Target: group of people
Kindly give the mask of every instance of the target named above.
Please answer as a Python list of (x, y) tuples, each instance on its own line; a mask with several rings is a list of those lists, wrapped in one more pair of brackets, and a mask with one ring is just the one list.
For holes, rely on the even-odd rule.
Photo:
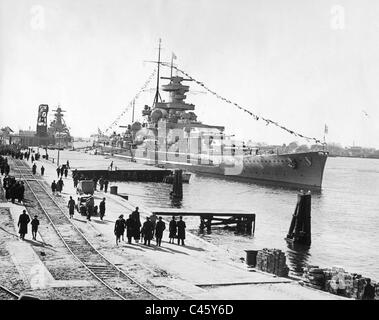
[[(95, 206), (94, 203), (94, 197), (90, 197), (87, 200), (85, 205), (81, 205), (86, 207), (86, 210), (87, 220), (91, 221), (91, 217), (93, 214), (97, 214), (98, 208), (99, 210), (100, 220), (103, 220), (105, 213), (106, 207), (105, 202), (106, 198), (103, 198), (101, 202), (100, 201), (99, 206)], [(80, 213), (82, 209), (83, 208), (78, 207), (78, 206), (73, 199), (71, 195), (67, 206), (67, 208), (68, 206), (70, 219), (72, 219), (74, 215), (75, 209), (77, 209)]]
[(33, 240), (36, 240), (37, 233), (38, 231), (38, 227), (40, 223), (36, 214), (32, 220), (31, 221), (29, 216), (26, 212), (26, 210), (23, 210), (23, 212), (19, 217), (18, 224), (20, 237), (23, 241), (27, 233), (29, 221), (31, 223), (32, 229), (32, 236)]
[[(124, 234), (126, 229), (126, 235), (128, 239), (128, 243), (132, 244), (132, 237), (137, 244), (140, 239), (143, 239), (145, 245), (150, 246), (151, 241), (155, 235), (157, 246), (161, 246), (164, 231), (166, 227), (165, 223), (162, 219), (162, 217), (157, 218), (154, 213), (150, 217), (146, 217), (146, 221), (141, 225), (139, 209), (137, 206), (136, 210), (131, 213), (126, 221), (123, 214), (119, 216), (115, 223), (114, 232), (116, 239), (116, 245), (118, 245), (121, 240), (124, 241)], [(186, 225), (181, 216), (180, 219), (177, 223), (174, 216), (169, 225), (169, 236), (170, 240), (169, 243), (174, 243), (174, 239), (178, 238), (178, 246), (180, 243), (184, 246), (185, 232)]]
[(3, 174), (7, 175), (5, 176), (9, 175), (10, 169), (10, 167), (8, 163), (8, 159), (7, 158), (0, 155), (0, 169), (1, 175), (5, 175)]
[(63, 177), (63, 175), (64, 175), (66, 179), (68, 175), (69, 162), (68, 159), (66, 165), (58, 166), (56, 170), (58, 179)]
[(20, 204), (24, 199), (25, 188), (24, 183), (23, 181), (18, 181), (14, 178), (16, 177), (6, 176), (3, 180), (3, 187), (5, 191), (5, 196), (7, 201), (11, 199), (12, 203), (15, 203), (15, 199), (17, 199)]
[(51, 185), (51, 189), (53, 194), (54, 194), (55, 196), (56, 192), (61, 193), (63, 189), (64, 183), (61, 177), (56, 183), (54, 179)]

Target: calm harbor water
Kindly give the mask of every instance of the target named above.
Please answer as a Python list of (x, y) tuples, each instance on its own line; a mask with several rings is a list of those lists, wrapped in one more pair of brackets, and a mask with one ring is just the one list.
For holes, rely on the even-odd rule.
[[(252, 183), (240, 182), (193, 174), (189, 184), (183, 184), (184, 197), (179, 209), (184, 211), (199, 210), (241, 211), (257, 213), (255, 237), (238, 236), (232, 231), (220, 229), (212, 231), (210, 235), (200, 235), (207, 240), (228, 250), (236, 260), (245, 256), (245, 249), (277, 248), (284, 250), (287, 256), (287, 262), (292, 272), (297, 272), (307, 263), (325, 267), (340, 266), (351, 272), (356, 272), (379, 281), (379, 160), (374, 159), (328, 158), (325, 169), (322, 192), (312, 194), (312, 243), (309, 250), (290, 247), (284, 239), (288, 231), (297, 200), (297, 190), (264, 186)], [(173, 185), (158, 183), (117, 182), (119, 192), (127, 193), (131, 202), (154, 211), (177, 207), (172, 202), (169, 195)], [(62, 160), (69, 158), (73, 167), (103, 166), (112, 160), (104, 160), (103, 156), (91, 156), (84, 153), (63, 151)], [(198, 233), (199, 217), (186, 217), (187, 228), (194, 233)], [(115, 160), (116, 165), (122, 166), (123, 160)]]
[[(245, 249), (278, 248), (286, 252), (291, 271), (298, 272), (305, 263), (315, 264), (326, 267), (343, 266), (347, 271), (360, 273), (379, 281), (379, 160), (371, 159), (337, 158), (329, 158), (326, 165), (322, 192), (312, 196), (312, 244), (308, 251), (303, 248), (290, 248), (284, 238), (288, 231), (297, 200), (297, 191), (239, 182), (192, 174), (190, 183), (184, 185), (184, 197), (181, 203), (181, 210), (236, 210), (256, 213), (257, 217), (255, 237), (237, 236), (231, 231), (221, 229), (203, 237), (209, 241), (225, 248), (237, 258), (245, 256)], [(152, 210), (159, 210), (175, 207), (168, 196), (172, 185), (162, 184), (128, 183), (118, 183), (120, 192), (130, 193), (130, 200)], [(192, 232), (197, 232), (200, 219), (187, 217), (187, 224)]]

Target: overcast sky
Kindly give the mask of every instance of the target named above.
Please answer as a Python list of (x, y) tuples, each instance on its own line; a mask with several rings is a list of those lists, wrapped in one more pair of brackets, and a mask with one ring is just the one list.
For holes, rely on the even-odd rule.
[[(74, 136), (87, 136), (109, 126), (128, 104), (152, 72), (154, 65), (143, 61), (156, 59), (158, 39), (162, 38), (164, 60), (170, 60), (171, 52), (176, 52), (178, 66), (220, 94), (256, 113), (279, 123), (301, 134), (322, 139), (326, 123), (329, 129), (327, 140), (347, 145), (357, 145), (379, 147), (379, 89), (379, 2), (372, 0), (348, 1), (274, 0), (83, 0), (0, 0), (0, 126), (8, 125), (15, 130), (36, 126), (38, 104), (47, 103), (52, 110), (59, 102), (67, 112), (66, 121)], [(247, 140), (281, 144), (296, 140), (302, 143), (307, 142), (257, 120), (208, 94), (194, 93), (188, 96), (188, 102), (196, 103), (196, 112), (202, 122), (226, 126), (227, 132)], [(138, 117), (144, 104), (153, 102), (154, 92), (147, 92), (137, 101)], [(132, 116), (128, 112), (119, 124), (127, 124)], [(205, 91), (193, 83), (192, 90)], [(163, 75), (169, 75), (169, 70), (164, 70)]]

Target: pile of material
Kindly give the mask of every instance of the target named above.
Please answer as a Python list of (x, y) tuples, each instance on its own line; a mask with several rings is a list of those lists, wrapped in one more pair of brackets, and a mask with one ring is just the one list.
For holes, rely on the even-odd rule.
[(281, 277), (287, 277), (289, 269), (286, 264), (286, 258), (284, 252), (278, 249), (270, 249), (264, 248), (263, 250), (259, 250), (257, 254), (256, 268), (263, 271), (274, 274)]
[[(303, 268), (304, 272), (303, 276), (304, 280), (304, 284), (314, 288), (322, 290), (338, 295), (361, 300), (367, 283), (366, 278), (359, 274), (346, 272), (343, 268), (338, 267), (328, 268), (319, 268), (318, 266), (308, 265), (307, 267)], [(375, 288), (375, 299), (379, 299), (379, 283), (371, 282), (371, 283)]]

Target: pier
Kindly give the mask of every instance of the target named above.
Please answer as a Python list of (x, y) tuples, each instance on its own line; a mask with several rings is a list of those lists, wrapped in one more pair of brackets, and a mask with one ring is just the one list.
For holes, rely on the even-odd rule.
[(254, 235), (255, 232), (256, 216), (254, 213), (225, 212), (193, 212), (171, 211), (153, 211), (153, 214), (160, 216), (196, 216), (200, 217), (200, 230), (204, 230), (206, 228), (209, 233), (212, 226), (234, 226), (238, 233), (246, 234), (250, 234)]

